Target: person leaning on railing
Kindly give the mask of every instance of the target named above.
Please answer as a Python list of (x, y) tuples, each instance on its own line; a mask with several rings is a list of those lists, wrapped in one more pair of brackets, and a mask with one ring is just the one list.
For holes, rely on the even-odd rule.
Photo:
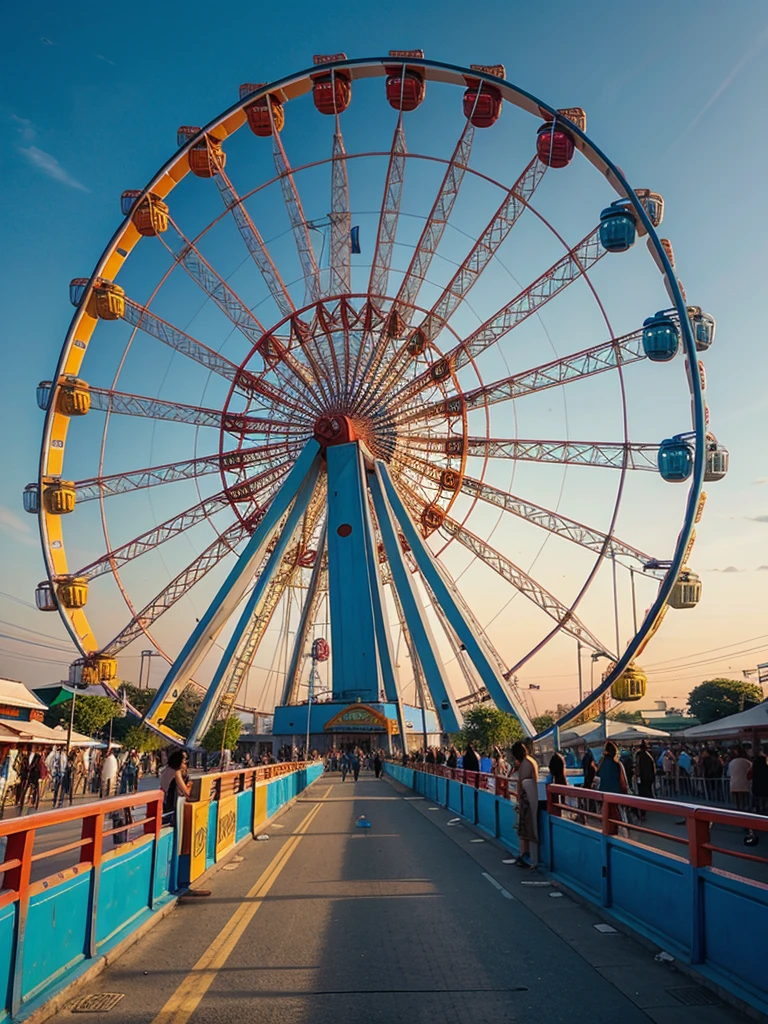
[(189, 798), (191, 788), (188, 783), (188, 777), (186, 772), (187, 762), (187, 755), (185, 751), (178, 749), (173, 749), (168, 755), (167, 764), (160, 777), (159, 784), (164, 794), (163, 807), (163, 824), (176, 824), (176, 805), (178, 797)]

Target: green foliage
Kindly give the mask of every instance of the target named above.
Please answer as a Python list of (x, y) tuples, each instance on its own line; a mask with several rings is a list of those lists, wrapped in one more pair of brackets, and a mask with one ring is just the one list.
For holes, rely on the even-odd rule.
[(132, 725), (127, 730), (122, 740), (124, 748), (128, 750), (135, 749), (140, 753), (153, 752), (158, 750), (165, 745), (164, 740), (159, 736), (140, 726)]
[(210, 753), (219, 752), (223, 749), (231, 750), (236, 746), (242, 727), (242, 723), (239, 717), (230, 717), (225, 720), (218, 721), (210, 728), (203, 738), (201, 747)]
[(463, 750), (469, 742), (481, 753), (490, 753), (495, 746), (505, 748), (515, 741), (524, 737), (523, 729), (515, 716), (490, 706), (480, 705), (468, 711), (464, 717), (464, 727), (457, 739)]
[[(201, 696), (188, 687), (181, 695), (169, 712), (165, 721), (166, 725), (182, 736), (186, 738), (191, 731), (194, 720), (202, 700)], [(238, 726), (237, 735), (231, 746), (237, 742), (241, 726), (240, 720), (237, 718)], [(216, 749), (221, 750), (220, 743)]]
[[(73, 726), (75, 731), (88, 736), (93, 736), (105, 727), (111, 718), (120, 713), (120, 707), (111, 698), (104, 696), (86, 696), (76, 695)], [(60, 725), (67, 729), (69, 724), (72, 702), (69, 700), (53, 707), (46, 715), (46, 724), (53, 726)]]
[(607, 717), (614, 721), (630, 724), (638, 724), (643, 725), (645, 721), (641, 712), (638, 710), (632, 712), (621, 710), (609, 713)]
[(703, 682), (691, 691), (688, 698), (688, 708), (691, 715), (699, 720), (703, 725), (727, 716), (741, 712), (762, 702), (763, 696), (761, 686), (741, 680), (733, 680), (725, 678), (717, 678)]
[(548, 712), (543, 713), (543, 714), (536, 716), (532, 719), (532, 723), (537, 733), (540, 733), (554, 724), (555, 720), (552, 714)]

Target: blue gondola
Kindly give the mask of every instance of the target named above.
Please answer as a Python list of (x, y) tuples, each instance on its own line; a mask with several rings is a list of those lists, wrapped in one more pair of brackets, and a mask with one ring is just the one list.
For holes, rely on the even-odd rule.
[(701, 352), (707, 351), (711, 346), (714, 340), (716, 327), (716, 322), (714, 317), (707, 313), (702, 312), (700, 308), (696, 307), (689, 307), (688, 311), (690, 317), (696, 349)]
[(36, 399), (38, 406), (41, 410), (46, 411), (49, 407), (53, 385), (51, 381), (42, 381), (37, 385), (36, 392)]
[(71, 304), (76, 307), (79, 305), (85, 292), (88, 283), (88, 279), (74, 279), (70, 282), (69, 291), (69, 295)]
[(25, 511), (31, 514), (38, 514), (40, 510), (39, 487), (34, 483), (30, 483), (24, 488), (23, 497), (23, 506)]
[(600, 218), (599, 235), (602, 246), (609, 252), (622, 252), (628, 250), (636, 241), (636, 222), (625, 201), (620, 200), (602, 211)]
[(658, 313), (644, 321), (642, 341), (644, 352), (651, 361), (665, 362), (673, 359), (679, 348), (679, 334), (676, 323), (668, 316), (663, 313)]
[(687, 442), (677, 437), (662, 440), (658, 452), (657, 463), (660, 474), (665, 481), (672, 482), (683, 482), (689, 478), (693, 469), (693, 449)]

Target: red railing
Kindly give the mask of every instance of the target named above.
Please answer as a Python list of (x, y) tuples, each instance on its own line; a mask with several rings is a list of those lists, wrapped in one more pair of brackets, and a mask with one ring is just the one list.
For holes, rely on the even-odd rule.
[[(105, 837), (140, 829), (139, 835), (151, 835), (157, 840), (162, 824), (163, 793), (160, 789), (146, 792), (130, 794), (78, 806), (64, 808), (0, 822), (0, 838), (6, 837), (5, 857), (0, 863), (0, 873), (3, 879), (0, 895), (0, 907), (19, 899), (23, 911), (28, 903), (30, 884), (47, 887), (48, 879), (44, 878), (35, 883), (31, 882), (32, 864), (76, 850), (81, 851), (76, 867), (78, 872), (99, 867), (103, 858)], [(36, 837), (42, 830), (81, 821), (81, 838), (34, 853)], [(145, 816), (116, 827), (104, 829), (105, 820), (116, 812), (132, 811), (134, 807), (146, 807)]]
[(467, 771), (459, 768), (450, 768), (445, 765), (435, 765), (424, 763), (413, 763), (406, 766), (415, 770), (450, 779), (499, 796), (508, 799), (513, 799), (513, 795), (510, 791), (510, 779), (505, 776), (499, 776), (487, 773)]
[[(556, 817), (568, 815), (584, 826), (598, 829), (605, 835), (617, 835), (620, 829), (626, 830), (630, 839), (633, 833), (659, 838), (686, 848), (687, 858), (693, 867), (711, 867), (713, 853), (767, 865), (768, 859), (740, 850), (717, 845), (711, 841), (711, 829), (714, 823), (755, 832), (768, 832), (768, 818), (714, 807), (659, 800), (574, 787), (549, 784), (547, 788), (547, 812)], [(650, 827), (639, 817), (648, 813), (659, 814), (684, 820), (686, 831), (685, 837)], [(640, 820), (634, 821), (629, 811), (636, 811)]]

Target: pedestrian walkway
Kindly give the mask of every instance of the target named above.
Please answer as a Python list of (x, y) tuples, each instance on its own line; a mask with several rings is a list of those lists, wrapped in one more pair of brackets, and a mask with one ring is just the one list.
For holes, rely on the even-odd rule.
[[(544, 879), (503, 863), (505, 852), (449, 815), (390, 780), (376, 781), (366, 772), (357, 784), (326, 775), (269, 825), (269, 842), (250, 842), (212, 878), (209, 899), (187, 900), (79, 994), (113, 992), (125, 997), (101, 1019), (110, 1024), (232, 1024), (243, 1021), (282, 1024), (338, 1024), (360, 1018), (370, 1022), (401, 1020), (447, 1024), (564, 1021), (574, 1019), (685, 1024), (741, 1020), (725, 1006), (685, 1006), (695, 985), (690, 978), (653, 961), (653, 952), (617, 931), (595, 928), (602, 920), (549, 885), (529, 885)], [(66, 1009), (53, 1018), (58, 1024), (73, 1021)], [(362, 814), (372, 823), (369, 830), (355, 825)]]

